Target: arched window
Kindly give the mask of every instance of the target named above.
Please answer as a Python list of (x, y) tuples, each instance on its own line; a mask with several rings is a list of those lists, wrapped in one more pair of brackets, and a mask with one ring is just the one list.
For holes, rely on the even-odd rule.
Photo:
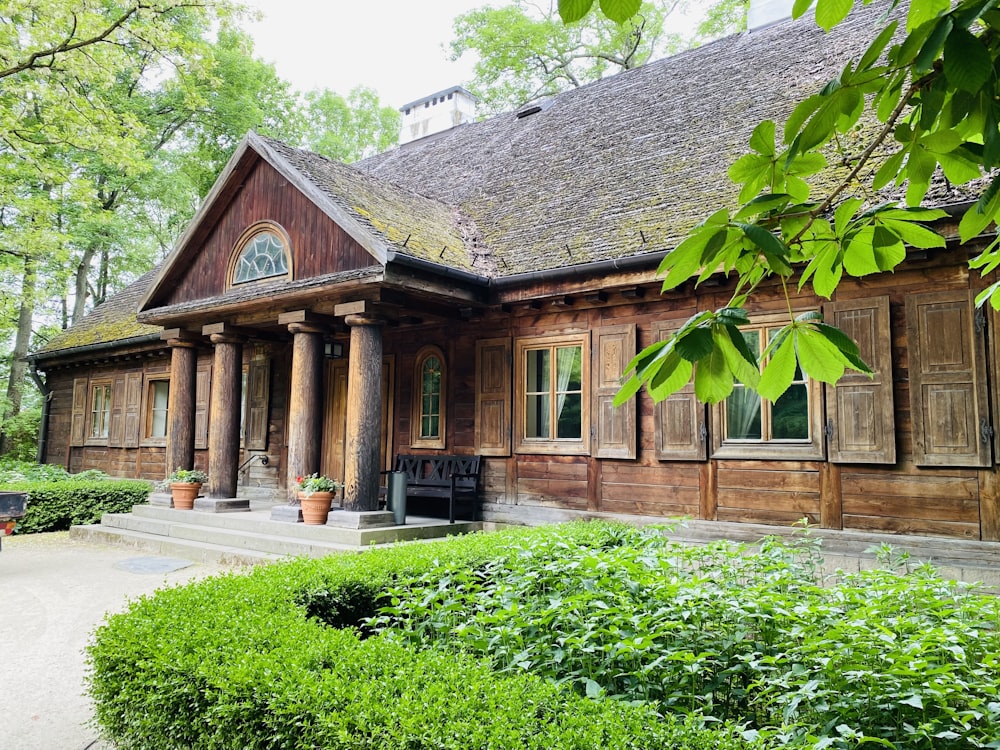
[(413, 404), (411, 422), (411, 447), (444, 448), (446, 432), (446, 378), (443, 352), (436, 346), (426, 346), (419, 351), (415, 361), (413, 387)]
[(231, 286), (263, 280), (290, 276), (290, 242), (286, 233), (280, 226), (271, 222), (258, 222), (247, 229), (237, 242), (230, 261), (229, 282)]

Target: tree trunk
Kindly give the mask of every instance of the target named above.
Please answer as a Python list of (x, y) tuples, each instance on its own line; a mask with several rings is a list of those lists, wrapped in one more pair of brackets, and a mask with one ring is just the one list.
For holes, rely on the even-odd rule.
[(85, 315), (85, 307), (89, 289), (88, 277), (92, 261), (97, 249), (96, 245), (92, 244), (86, 248), (75, 273), (75, 295), (72, 319), (72, 324), (78, 323)]
[(29, 350), (35, 299), (36, 271), (33, 258), (26, 258), (24, 264), (24, 274), (16, 335), (6, 393), (6, 404), (3, 415), (3, 423), (0, 427), (0, 455), (6, 455), (13, 448), (10, 437), (3, 428), (7, 421), (20, 413), (27, 369), (27, 355)]

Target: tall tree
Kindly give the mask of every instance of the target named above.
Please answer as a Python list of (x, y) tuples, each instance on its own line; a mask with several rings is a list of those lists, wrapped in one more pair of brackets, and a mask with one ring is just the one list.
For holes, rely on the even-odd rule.
[(399, 111), (392, 107), (382, 105), (375, 91), (367, 87), (359, 86), (351, 90), (346, 98), (328, 90), (308, 92), (304, 96), (306, 121), (299, 145), (334, 159), (349, 163), (380, 152), (397, 143), (401, 119)]
[[(594, 81), (604, 76), (635, 68), (652, 58), (674, 53), (691, 45), (695, 39), (668, 29), (668, 21), (699, 5), (688, 0), (658, 0), (633, 4), (637, 11), (619, 23), (596, 13), (572, 24), (563, 24), (553, 4), (545, 1), (515, 0), (512, 4), (501, 7), (483, 7), (458, 16), (454, 22), (454, 38), (450, 45), (452, 60), (472, 52), (478, 57), (474, 68), (475, 78), (466, 85), (478, 97), (480, 112), (491, 114), (516, 108), (528, 102)], [(719, 35), (745, 27), (746, 0), (719, 0), (706, 8), (710, 14), (698, 34)]]

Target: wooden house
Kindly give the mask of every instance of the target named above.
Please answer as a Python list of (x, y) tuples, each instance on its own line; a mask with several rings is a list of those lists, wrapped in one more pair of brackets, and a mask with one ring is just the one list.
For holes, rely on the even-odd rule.
[[(773, 405), (742, 388), (718, 407), (699, 404), (687, 390), (657, 405), (644, 392), (619, 409), (611, 406), (625, 362), (640, 348), (677, 328), (697, 310), (723, 306), (732, 288), (725, 276), (661, 295), (657, 264), (697, 221), (736, 198), (725, 169), (745, 149), (753, 125), (766, 118), (782, 122), (795, 102), (818, 89), (870, 40), (876, 14), (863, 10), (827, 35), (806, 22), (784, 23), (731, 37), (490, 120), (460, 125), (348, 167), (251, 133), (242, 142), (167, 262), (32, 356), (48, 387), (44, 461), (158, 480), (177, 465), (209, 469), (211, 497), (230, 498), (247, 485), (287, 492), (296, 476), (316, 471), (346, 479), (345, 504), (358, 512), (376, 508), (379, 475), (399, 453), (482, 455), (482, 499), (485, 519), (524, 521), (616, 514), (788, 525), (801, 519), (830, 528), (1000, 541), (997, 463), (1000, 451), (992, 426), (1000, 409), (1000, 320), (973, 307), (974, 294), (989, 284), (966, 267), (975, 246), (913, 252), (895, 273), (845, 280), (832, 302), (802, 292), (794, 300), (796, 311), (819, 310), (857, 339), (876, 377), (847, 376), (833, 388), (803, 379)], [(763, 289), (750, 310), (757, 340), (786, 312), (779, 289)], [(927, 197), (930, 204), (957, 207), (969, 198), (941, 180)]]

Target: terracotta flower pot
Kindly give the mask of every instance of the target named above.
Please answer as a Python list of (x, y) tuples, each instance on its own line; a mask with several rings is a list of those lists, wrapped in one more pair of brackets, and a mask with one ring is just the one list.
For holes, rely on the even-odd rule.
[(315, 492), (308, 496), (305, 493), (299, 492), (298, 496), (301, 505), (303, 520), (304, 524), (321, 525), (325, 524), (332, 505), (333, 492)]
[(173, 508), (181, 510), (189, 510), (193, 509), (194, 502), (200, 492), (202, 485), (201, 483), (187, 483), (175, 482), (170, 484), (173, 503)]

